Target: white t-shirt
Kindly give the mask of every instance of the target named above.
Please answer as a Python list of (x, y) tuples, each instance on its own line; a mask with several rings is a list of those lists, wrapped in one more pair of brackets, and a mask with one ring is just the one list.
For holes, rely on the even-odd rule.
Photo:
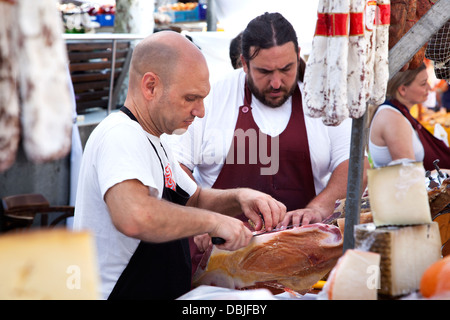
[[(369, 138), (368, 145), (371, 158), (375, 167), (381, 167), (389, 165), (390, 162), (392, 162), (392, 157), (389, 150), (387, 146), (379, 146), (373, 143), (370, 138), (371, 126), (369, 132)], [(404, 121), (408, 122), (409, 126), (411, 127), (411, 131), (413, 147), (414, 152), (416, 161), (423, 161), (424, 157), (424, 149), (416, 131), (414, 129), (408, 120), (404, 117)], [(388, 109), (392, 110), (401, 114), (401, 112), (395, 108), (389, 105), (382, 105), (378, 107), (378, 108), (374, 116), (372, 122), (381, 110)]]
[[(228, 74), (222, 79), (213, 84), (210, 94), (205, 98), (205, 118), (195, 118), (194, 123), (189, 127), (187, 132), (181, 135), (164, 136), (163, 139), (167, 141), (178, 160), (192, 170), (197, 183), (203, 187), (211, 187), (214, 183), (223, 166), (230, 147), (238, 115), (239, 108), (244, 103), (245, 73), (241, 68)], [(332, 172), (340, 163), (349, 158), (351, 138), (351, 119), (347, 119), (340, 125), (335, 127), (325, 126), (320, 118), (312, 118), (305, 115), (305, 121), (308, 137), (316, 194), (320, 193), (325, 187)], [(278, 108), (267, 107), (253, 96), (251, 105), (254, 119), (260, 130), (264, 133), (274, 137), (283, 132), (287, 126), (291, 115), (292, 103), (291, 98)], [(304, 86), (299, 81), (300, 91)]]
[[(99, 268), (101, 277), (101, 294), (106, 300), (141, 240), (128, 237), (117, 230), (112, 223), (107, 206), (104, 200), (104, 196), (108, 189), (117, 184), (126, 180), (137, 179), (149, 188), (149, 194), (161, 199), (164, 186), (164, 176), (159, 159), (149, 141), (149, 138), (156, 148), (165, 169), (168, 165), (172, 168), (173, 180), (191, 196), (196, 190), (197, 186), (181, 168), (166, 145), (162, 150), (160, 139), (144, 131), (138, 123), (132, 120), (121, 111), (110, 115), (97, 126), (90, 136), (84, 151), (80, 172), (75, 209), (74, 230), (90, 230), (95, 237), (97, 248)], [(164, 151), (167, 151), (168, 159)]]

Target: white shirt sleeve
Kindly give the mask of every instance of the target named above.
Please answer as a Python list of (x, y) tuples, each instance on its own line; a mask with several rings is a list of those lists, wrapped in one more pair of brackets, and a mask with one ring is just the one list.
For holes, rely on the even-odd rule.
[(150, 193), (153, 194), (157, 193), (159, 199), (162, 195), (163, 179), (161, 179), (161, 165), (147, 138), (136, 128), (128, 124), (119, 124), (109, 130), (107, 139), (103, 139), (98, 146), (98, 155), (96, 159), (97, 173), (101, 191), (103, 198), (107, 190), (116, 184), (126, 180), (137, 179), (150, 188)]

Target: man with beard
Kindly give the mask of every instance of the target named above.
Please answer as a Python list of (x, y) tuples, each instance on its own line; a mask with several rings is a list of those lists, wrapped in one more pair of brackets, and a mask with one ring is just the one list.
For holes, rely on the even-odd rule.
[(210, 90), (209, 73), (205, 59), (199, 49), (181, 34), (171, 31), (161, 31), (145, 38), (136, 45), (130, 63), (129, 86), (125, 102), (118, 112), (108, 115), (90, 135), (83, 154), (75, 208), (74, 230), (89, 230), (95, 237), (98, 255), (102, 299), (175, 299), (191, 290), (191, 267), (188, 238), (194, 235), (202, 235), (206, 232), (225, 241), (219, 248), (233, 250), (246, 246), (252, 238), (252, 234), (241, 221), (232, 217), (243, 212), (260, 228), (263, 218), (269, 229), (278, 225), (285, 215), (285, 206), (268, 195), (246, 188), (222, 190), (200, 188), (180, 167), (169, 148), (159, 138), (164, 134), (170, 134), (177, 129), (187, 129), (195, 117), (202, 117), (204, 113), (203, 100)]
[[(210, 94), (205, 100), (206, 116), (202, 119), (197, 119), (185, 134), (170, 137), (170, 142), (183, 166), (201, 186), (221, 189), (249, 187), (265, 192), (286, 205), (288, 212), (285, 219), (290, 219), (289, 223), (296, 225), (320, 222), (334, 212), (335, 201), (346, 197), (351, 128), (351, 120), (344, 121), (340, 126), (328, 127), (323, 124), (322, 120), (308, 117), (302, 105), (302, 83), (299, 79), (300, 50), (295, 32), (291, 24), (279, 13), (265, 13), (249, 23), (242, 36), (242, 68), (234, 71), (213, 85)], [(194, 240), (200, 250), (205, 250), (210, 242), (208, 237), (198, 237)], [(198, 258), (193, 257), (194, 264)]]

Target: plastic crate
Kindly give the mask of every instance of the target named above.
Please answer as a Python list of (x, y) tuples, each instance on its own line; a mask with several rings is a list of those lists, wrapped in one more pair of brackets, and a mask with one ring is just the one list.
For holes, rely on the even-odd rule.
[(198, 21), (199, 19), (199, 12), (198, 5), (194, 10), (184, 11), (169, 11), (168, 13), (172, 20), (172, 22), (183, 22)]
[(111, 14), (97, 14), (99, 15), (91, 16), (91, 20), (94, 21), (98, 22), (102, 28), (103, 27), (114, 26), (115, 15)]

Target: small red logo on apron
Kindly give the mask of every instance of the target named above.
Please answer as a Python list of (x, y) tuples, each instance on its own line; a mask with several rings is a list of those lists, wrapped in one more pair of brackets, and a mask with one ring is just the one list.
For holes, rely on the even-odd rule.
[(165, 187), (173, 190), (176, 191), (176, 184), (172, 176), (172, 171), (168, 163), (164, 171), (165, 183)]

